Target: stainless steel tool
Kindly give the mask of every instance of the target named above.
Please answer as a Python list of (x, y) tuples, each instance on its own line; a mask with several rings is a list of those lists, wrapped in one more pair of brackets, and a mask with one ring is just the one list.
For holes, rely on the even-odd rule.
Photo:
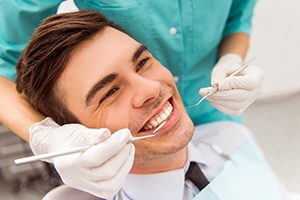
[[(80, 147), (62, 151), (54, 152), (38, 155), (27, 157), (22, 158), (14, 160), (14, 163), (18, 165), (21, 164), (38, 161), (42, 159), (47, 159), (56, 157), (61, 156), (72, 154), (85, 151), (95, 145), (88, 145), (86, 146)], [(131, 143), (140, 140), (153, 137), (156, 136), (156, 135), (161, 128), (166, 124), (166, 121), (163, 121), (151, 134), (143, 136), (137, 137), (131, 137), (128, 142), (129, 143)]]
[[(236, 70), (231, 74), (225, 78), (229, 78), (237, 75), (238, 74), (251, 64), (257, 57), (252, 57), (252, 58), (245, 62)], [(218, 87), (214, 87), (208, 92), (207, 92), (205, 96), (200, 99), (197, 103), (186, 107), (187, 109), (190, 108), (197, 106), (204, 100), (208, 97), (214, 94), (218, 91), (217, 88)]]

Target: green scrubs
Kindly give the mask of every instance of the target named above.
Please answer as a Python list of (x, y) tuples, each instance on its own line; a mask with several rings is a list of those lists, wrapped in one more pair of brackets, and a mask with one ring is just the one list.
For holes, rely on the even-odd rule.
[[(90, 8), (97, 10), (107, 15), (110, 19), (123, 28), (133, 37), (138, 41), (146, 45), (154, 56), (166, 67), (171, 71), (173, 75), (184, 103), (186, 106), (194, 104), (201, 98), (198, 92), (200, 88), (210, 86), (210, 82), (211, 72), (217, 60), (218, 50), (218, 46), (221, 40), (226, 36), (235, 32), (242, 32), (250, 35), (251, 25), (251, 20), (256, 0), (153, 0), (74, 0), (79, 9)], [(62, 1), (56, 0), (29, 0), (24, 0), (20, 1), (12, 0), (0, 0), (0, 22), (1, 26), (0, 33), (0, 75), (7, 77), (14, 81), (15, 77), (15, 65), (20, 54), (27, 43), (34, 30), (41, 22), (46, 17), (56, 13), (59, 5)], [(235, 117), (224, 114), (215, 109), (208, 101), (204, 101), (199, 106), (189, 109), (188, 112), (194, 123), (199, 124), (222, 120), (232, 120), (238, 122), (242, 122), (242, 116)]]

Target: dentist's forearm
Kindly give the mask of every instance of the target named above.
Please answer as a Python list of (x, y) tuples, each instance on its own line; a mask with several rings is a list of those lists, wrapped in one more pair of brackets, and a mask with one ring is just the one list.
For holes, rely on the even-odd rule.
[(40, 121), (45, 118), (31, 106), (22, 96), (22, 95), (17, 92), (15, 83), (7, 78), (0, 76), (0, 122), (12, 131), (17, 135), (27, 141), (29, 140), (29, 134), (28, 130), (31, 125), (36, 122)]
[(248, 34), (243, 33), (234, 33), (224, 38), (221, 43), (219, 47), (219, 58), (227, 54), (235, 54), (239, 55), (242, 59), (244, 59), (247, 53), (249, 46), (250, 39)]

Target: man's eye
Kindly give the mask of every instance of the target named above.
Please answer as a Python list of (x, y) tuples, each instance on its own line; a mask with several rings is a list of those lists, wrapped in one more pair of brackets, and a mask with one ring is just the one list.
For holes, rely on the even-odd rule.
[(146, 58), (142, 60), (138, 63), (136, 70), (138, 72), (146, 63), (149, 59), (150, 58)]
[(114, 88), (110, 89), (100, 101), (99, 103), (101, 103), (108, 98), (114, 94), (119, 88)]

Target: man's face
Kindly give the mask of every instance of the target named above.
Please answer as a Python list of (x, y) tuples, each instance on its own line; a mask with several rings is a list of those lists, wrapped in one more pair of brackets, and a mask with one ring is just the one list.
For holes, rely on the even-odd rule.
[(127, 35), (113, 28), (107, 27), (102, 32), (97, 34), (93, 39), (83, 44), (74, 52), (69, 61), (66, 68), (58, 80), (56, 87), (60, 92), (67, 107), (80, 121), (84, 125), (91, 128), (101, 128), (105, 127), (110, 129), (112, 133), (123, 128), (129, 128), (133, 136), (141, 136), (151, 134), (162, 120), (167, 119), (167, 122), (154, 138), (147, 139), (138, 141), (134, 143), (136, 148), (136, 157), (135, 162), (149, 160), (166, 155), (178, 152), (184, 148), (190, 139), (193, 133), (193, 125), (185, 110), (172, 76), (170, 72), (157, 61), (145, 47)]

